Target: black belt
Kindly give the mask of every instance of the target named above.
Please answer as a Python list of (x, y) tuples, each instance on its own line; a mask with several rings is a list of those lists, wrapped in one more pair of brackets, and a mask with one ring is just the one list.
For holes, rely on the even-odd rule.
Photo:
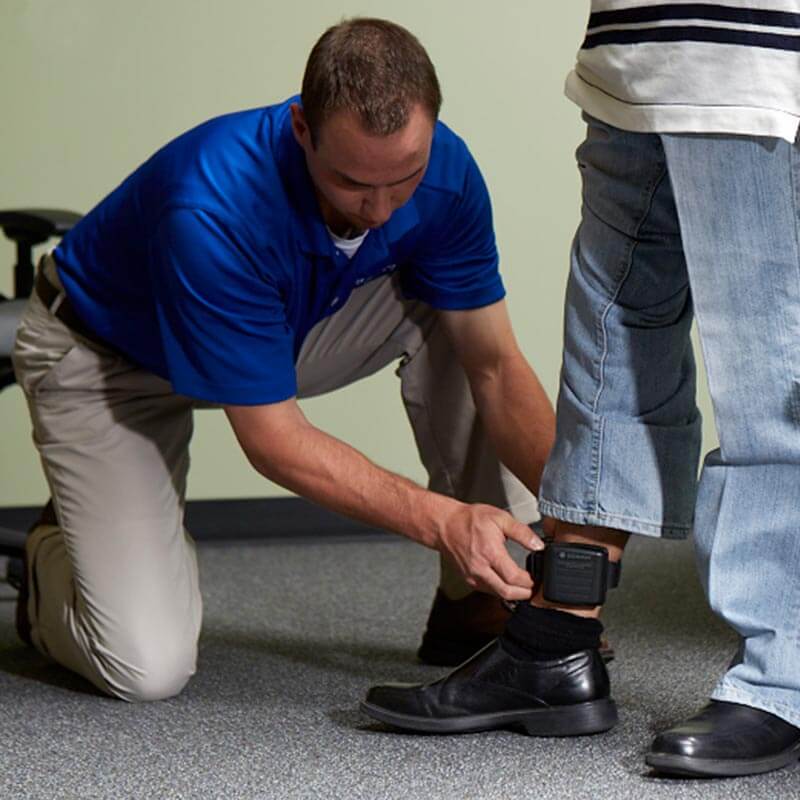
[[(111, 349), (109, 344), (105, 342), (87, 326), (74, 310), (68, 298), (64, 292), (49, 281), (44, 272), (40, 269), (37, 274), (35, 282), (35, 291), (49, 311), (73, 332), (107, 349)], [(63, 295), (60, 302), (53, 310), (52, 306), (59, 296)]]

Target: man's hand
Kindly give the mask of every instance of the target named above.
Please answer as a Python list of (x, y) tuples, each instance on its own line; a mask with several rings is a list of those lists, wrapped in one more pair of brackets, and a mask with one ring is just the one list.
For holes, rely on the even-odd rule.
[(506, 600), (526, 600), (531, 598), (533, 582), (527, 571), (518, 566), (510, 556), (506, 547), (506, 539), (513, 539), (528, 550), (540, 550), (545, 546), (532, 530), (505, 511), (489, 505), (475, 504), (460, 504), (444, 521), (436, 548), (446, 557), (453, 561), (464, 575), (468, 584), (475, 589), (492, 593)]

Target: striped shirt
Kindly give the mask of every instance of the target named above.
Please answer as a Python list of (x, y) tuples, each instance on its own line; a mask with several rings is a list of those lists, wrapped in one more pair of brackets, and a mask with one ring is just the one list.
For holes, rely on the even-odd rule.
[(589, 114), (622, 129), (643, 132), (677, 132), (722, 133), (777, 137), (794, 142), (800, 122), (800, 0), (728, 0), (724, 2), (659, 2), (651, 0), (592, 0), (587, 34), (566, 84), (566, 95)]

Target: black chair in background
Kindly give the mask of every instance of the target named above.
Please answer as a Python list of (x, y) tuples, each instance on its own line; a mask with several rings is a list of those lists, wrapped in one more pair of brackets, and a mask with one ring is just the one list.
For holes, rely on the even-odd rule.
[[(70, 211), (55, 209), (23, 209), (0, 211), (0, 226), (5, 236), (16, 244), (16, 264), (14, 268), (14, 292), (12, 297), (0, 296), (0, 391), (14, 383), (15, 379), (11, 359), (14, 338), (27, 298), (32, 293), (34, 280), (33, 248), (54, 237), (61, 237), (77, 222), (81, 219), (81, 215)], [(19, 557), (26, 536), (23, 532), (0, 527), (0, 555)]]

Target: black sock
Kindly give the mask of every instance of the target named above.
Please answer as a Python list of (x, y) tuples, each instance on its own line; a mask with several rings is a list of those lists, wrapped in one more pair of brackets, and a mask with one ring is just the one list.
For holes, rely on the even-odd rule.
[(603, 625), (598, 619), (581, 617), (554, 609), (539, 608), (523, 602), (518, 604), (506, 625), (500, 638), (503, 648), (512, 656), (521, 660), (547, 660), (565, 656), (581, 650), (599, 648)]

